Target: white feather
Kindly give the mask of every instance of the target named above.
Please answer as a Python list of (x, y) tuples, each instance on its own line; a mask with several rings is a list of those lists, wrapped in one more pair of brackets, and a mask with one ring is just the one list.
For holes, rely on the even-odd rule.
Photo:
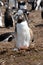
[(30, 32), (30, 28), (28, 26), (27, 21), (23, 21), (22, 23), (17, 23), (17, 38), (16, 42), (17, 40), (16, 47), (19, 48), (24, 46), (29, 47), (31, 38)]
[(41, 0), (38, 0), (37, 3), (37, 8), (36, 6), (35, 10), (38, 10), (41, 2)]
[(2, 27), (2, 16), (0, 16), (0, 27)]

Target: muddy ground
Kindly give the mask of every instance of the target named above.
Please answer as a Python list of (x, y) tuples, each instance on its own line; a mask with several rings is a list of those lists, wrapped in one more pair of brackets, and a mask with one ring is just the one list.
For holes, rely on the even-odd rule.
[[(34, 41), (31, 43), (35, 44), (35, 49), (31, 49), (27, 51), (19, 51), (15, 52), (17, 51), (12, 51), (12, 50), (15, 46), (15, 41), (14, 40), (10, 42), (0, 42), (0, 65), (43, 65), (43, 20), (41, 18), (41, 12), (39, 11), (32, 11), (29, 15), (29, 19), (33, 20), (29, 23), (29, 25), (33, 31), (34, 35)], [(0, 28), (0, 34), (7, 32), (11, 32), (14, 31), (14, 27), (13, 27), (9, 29), (4, 28)]]

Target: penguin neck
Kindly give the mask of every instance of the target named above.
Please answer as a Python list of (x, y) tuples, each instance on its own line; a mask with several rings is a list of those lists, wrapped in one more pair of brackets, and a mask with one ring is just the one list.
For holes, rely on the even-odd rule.
[(23, 19), (24, 20), (19, 19), (17, 23), (21, 23), (25, 20)]

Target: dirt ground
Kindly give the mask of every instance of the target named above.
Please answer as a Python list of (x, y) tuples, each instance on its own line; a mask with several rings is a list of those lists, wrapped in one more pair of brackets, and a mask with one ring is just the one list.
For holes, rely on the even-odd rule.
[[(0, 65), (43, 65), (43, 20), (41, 18), (41, 12), (39, 11), (32, 11), (29, 15), (29, 19), (33, 20), (29, 23), (29, 25), (32, 29), (34, 34), (34, 41), (31, 43), (35, 44), (35, 49), (31, 49), (27, 51), (21, 51), (15, 52), (17, 51), (12, 51), (12, 50), (15, 46), (15, 41), (14, 40), (10, 42), (0, 42)], [(0, 28), (0, 34), (7, 32), (13, 32), (14, 31), (14, 27), (13, 27), (9, 29), (4, 28)]]

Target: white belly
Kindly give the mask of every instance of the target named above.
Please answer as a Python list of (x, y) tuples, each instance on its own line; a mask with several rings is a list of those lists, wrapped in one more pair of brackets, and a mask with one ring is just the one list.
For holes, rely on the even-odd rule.
[(25, 46), (29, 47), (30, 43), (30, 38), (31, 40), (30, 33), (29, 29), (30, 31), (30, 29), (27, 24), (28, 23), (24, 22), (21, 24), (17, 24), (17, 40), (16, 47), (20, 48), (21, 46)]
[(2, 26), (2, 17), (0, 15), (0, 26)]

